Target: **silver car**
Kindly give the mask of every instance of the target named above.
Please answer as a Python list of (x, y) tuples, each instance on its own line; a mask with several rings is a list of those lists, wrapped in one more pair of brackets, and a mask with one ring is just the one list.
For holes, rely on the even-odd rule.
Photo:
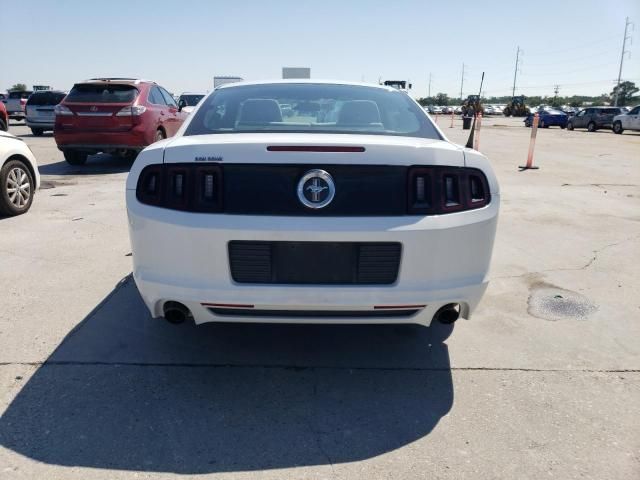
[(55, 122), (55, 117), (54, 108), (66, 97), (66, 92), (51, 90), (35, 91), (29, 98), (25, 106), (26, 124), (31, 130), (34, 136), (41, 136), (45, 131), (53, 131)]
[(631, 130), (640, 131), (640, 104), (629, 111), (625, 113), (615, 116), (613, 119), (612, 130), (617, 134), (622, 134), (624, 130)]
[(9, 119), (16, 120), (21, 120), (25, 118), (24, 110), (24, 106), (29, 96), (34, 92), (30, 91), (10, 91), (6, 100), (2, 100), (5, 104)]

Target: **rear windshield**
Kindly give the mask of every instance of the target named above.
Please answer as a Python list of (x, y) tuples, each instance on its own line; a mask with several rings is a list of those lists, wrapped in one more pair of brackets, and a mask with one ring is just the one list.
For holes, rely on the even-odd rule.
[(179, 98), (179, 102), (184, 102), (186, 107), (187, 106), (196, 106), (205, 95), (201, 94), (194, 95), (188, 94), (186, 95), (181, 95)]
[(128, 85), (94, 84), (76, 84), (69, 93), (66, 99), (67, 102), (105, 103), (131, 103), (136, 98), (138, 91), (135, 87)]
[(33, 93), (30, 91), (12, 91), (14, 92), (9, 92), (9, 99), (26, 99)]
[(199, 109), (185, 131), (185, 135), (255, 132), (343, 133), (407, 136), (437, 139), (441, 138), (423, 110), (403, 92), (364, 86), (321, 84), (285, 84), (250, 85), (226, 87), (215, 91)]
[(49, 91), (45, 92), (37, 92), (31, 95), (27, 101), (27, 105), (44, 106), (52, 106), (56, 105), (61, 102), (64, 97), (65, 97), (65, 93), (61, 92), (52, 92)]

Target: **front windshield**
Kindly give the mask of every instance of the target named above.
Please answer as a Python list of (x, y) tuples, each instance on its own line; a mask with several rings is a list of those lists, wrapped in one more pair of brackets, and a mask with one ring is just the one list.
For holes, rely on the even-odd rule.
[(419, 107), (403, 92), (372, 87), (334, 84), (285, 83), (281, 84), (246, 85), (221, 88), (208, 97), (186, 129), (185, 135), (258, 132), (341, 133), (408, 136), (437, 139), (441, 138), (431, 122)]

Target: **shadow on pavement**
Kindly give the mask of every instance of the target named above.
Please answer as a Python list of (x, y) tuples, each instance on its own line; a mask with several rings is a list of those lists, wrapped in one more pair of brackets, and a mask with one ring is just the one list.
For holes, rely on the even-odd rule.
[(86, 164), (79, 166), (74, 166), (69, 164), (64, 160), (54, 163), (47, 164), (39, 166), (39, 171), (41, 175), (90, 175), (128, 172), (133, 164), (134, 159), (128, 159), (113, 155), (107, 154), (98, 154), (89, 156)]
[(358, 461), (389, 452), (428, 435), (453, 404), (453, 389), (446, 340), (452, 327), (375, 326), (261, 325), (210, 324), (197, 327), (186, 324), (175, 326), (149, 316), (129, 276), (75, 328), (21, 390), (0, 419), (0, 445), (40, 462), (59, 465), (186, 474), (257, 470)]

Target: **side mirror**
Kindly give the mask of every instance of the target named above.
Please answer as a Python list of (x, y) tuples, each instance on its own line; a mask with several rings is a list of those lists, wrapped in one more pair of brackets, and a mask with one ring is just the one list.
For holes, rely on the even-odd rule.
[(185, 101), (184, 100), (180, 100), (178, 104), (178, 112), (181, 112), (185, 106), (187, 106)]

